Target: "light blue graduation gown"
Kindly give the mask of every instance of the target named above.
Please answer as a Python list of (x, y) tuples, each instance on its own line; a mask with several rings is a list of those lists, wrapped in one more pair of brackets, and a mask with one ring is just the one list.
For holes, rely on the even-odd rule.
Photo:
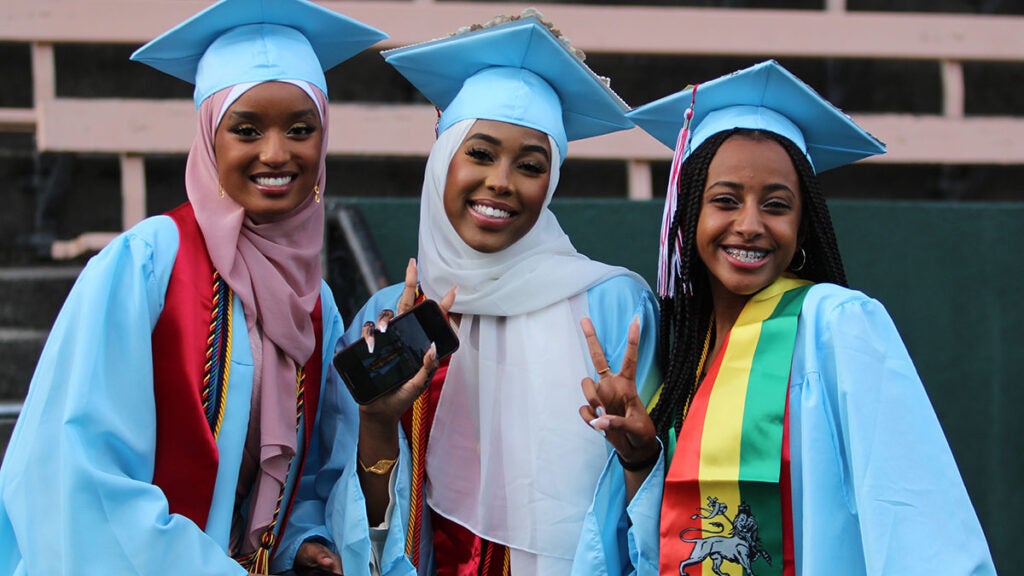
[[(658, 329), (658, 312), (656, 299), (646, 286), (627, 276), (615, 276), (589, 289), (586, 293), (586, 314), (591, 318), (611, 369), (618, 372), (626, 349), (628, 328), (634, 317), (640, 317), (641, 335), (638, 351), (637, 380), (642, 399), (646, 402), (653, 394), (659, 381), (656, 366), (656, 341)], [(398, 284), (379, 290), (356, 315), (342, 339), (342, 345), (357, 341), (361, 336), (361, 327), (366, 320), (375, 322), (381, 310), (388, 309), (395, 310), (404, 285)], [(396, 506), (396, 515), (401, 514), (403, 531), (407, 525), (409, 488), (411, 480), (410, 466), (401, 469), (399, 496), (400, 500)], [(421, 559), (420, 574), (432, 574), (434, 570), (431, 539), (427, 528), (421, 546)], [(572, 412), (567, 418), (579, 419), (578, 412)], [(414, 574), (410, 563), (406, 568)], [(586, 402), (580, 393), (581, 405)], [(424, 526), (429, 527), (429, 521), (425, 519)], [(581, 419), (578, 425), (587, 426)], [(436, 299), (441, 295), (428, 295)], [(580, 383), (565, 383), (576, 386)], [(571, 466), (565, 471), (570, 474)], [(609, 445), (609, 455), (613, 453)]]
[[(943, 432), (901, 338), (882, 304), (858, 292), (827, 283), (810, 288), (801, 310), (792, 366), (790, 394), (790, 440), (796, 574), (837, 576), (942, 574), (995, 575), (988, 546)], [(659, 516), (665, 468), (658, 464), (629, 505), (625, 507), (623, 471), (613, 459), (602, 476), (594, 506), (589, 512), (573, 572), (581, 575), (658, 574)]]
[[(151, 334), (160, 314), (178, 248), (178, 229), (169, 217), (149, 218), (116, 239), (89, 262), (69, 295), (45, 345), (0, 472), (0, 573), (42, 575), (65, 574), (243, 575), (247, 573), (227, 553), (238, 474), (249, 421), (253, 363), (241, 302), (234, 298), (231, 367), (225, 415), (218, 441), (219, 465), (208, 522), (205, 531), (183, 516), (169, 513), (165, 495), (151, 483), (154, 470), (156, 408), (154, 403)], [(301, 541), (316, 535), (338, 543), (347, 574), (368, 573), (369, 539), (364, 503), (355, 470), (358, 410), (332, 366), (331, 357), (344, 327), (328, 286), (321, 288), (323, 319), (323, 376), (317, 426), (293, 512), (273, 564), (274, 572), (290, 567)], [(296, 466), (286, 484), (286, 498), (296, 486)], [(334, 491), (345, 496), (332, 499), (325, 518), (325, 503)]]

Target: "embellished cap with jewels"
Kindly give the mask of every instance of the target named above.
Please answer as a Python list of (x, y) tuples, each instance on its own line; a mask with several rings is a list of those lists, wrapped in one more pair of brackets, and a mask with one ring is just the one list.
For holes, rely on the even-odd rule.
[[(852, 119), (821, 96), (809, 86), (772, 59), (750, 67), (686, 89), (635, 109), (627, 115), (637, 125), (674, 151), (662, 227), (658, 287), (659, 293), (666, 298), (672, 294), (672, 278), (667, 261), (669, 231), (676, 208), (680, 167), (685, 158), (709, 137), (720, 132), (737, 128), (764, 130), (784, 136), (802, 150), (817, 173), (885, 152), (885, 145), (858, 126)], [(681, 238), (676, 238), (678, 256), (681, 248)], [(673, 269), (678, 271), (679, 261), (673, 261)]]
[(207, 97), (226, 87), (244, 83), (277, 80), (295, 80), (308, 82), (328, 94), (324, 72), (388, 36), (382, 32), (348, 17), (304, 0), (222, 0), (183, 22), (137, 50), (130, 58), (196, 85), (194, 99), (197, 108)]
[(550, 135), (556, 142), (563, 161), (567, 151), (567, 142), (630, 128), (634, 125), (624, 114), (629, 108), (610, 88), (604, 79), (598, 76), (532, 13), (527, 12), (523, 17), (446, 38), (386, 51), (384, 57), (422, 93), (443, 112), (438, 125), (439, 133), (461, 120), (473, 118), (507, 122), (535, 129)]

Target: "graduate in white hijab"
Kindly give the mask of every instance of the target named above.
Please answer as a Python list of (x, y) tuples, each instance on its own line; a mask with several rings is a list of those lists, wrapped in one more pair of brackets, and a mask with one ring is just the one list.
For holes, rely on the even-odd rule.
[[(625, 105), (535, 13), (470, 32), (386, 52), (386, 59), (442, 111), (422, 188), (418, 257), (419, 297), (438, 299), (453, 286), (459, 287), (451, 313), (462, 345), (436, 373), (428, 390), (401, 417), (411, 445), (411, 502), (396, 502), (410, 512), (405, 552), (420, 573), (569, 574), (584, 517), (610, 453), (603, 439), (579, 420), (580, 380), (620, 369), (630, 323), (639, 325), (638, 382), (656, 382), (654, 355), (657, 316), (656, 301), (643, 279), (629, 270), (596, 262), (577, 252), (549, 208), (569, 141), (629, 128)], [(352, 326), (375, 320), (381, 311), (398, 307), (402, 284), (379, 291), (353, 320)], [(606, 347), (607, 366), (592, 365), (580, 321), (589, 317)], [(408, 301), (418, 278), (411, 263), (405, 290)], [(359, 339), (357, 328), (345, 335), (345, 343)], [(648, 399), (654, 386), (640, 387)]]

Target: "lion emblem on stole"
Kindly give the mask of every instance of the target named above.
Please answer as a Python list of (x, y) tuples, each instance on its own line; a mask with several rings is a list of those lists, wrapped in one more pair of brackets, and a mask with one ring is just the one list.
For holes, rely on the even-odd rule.
[[(680, 540), (695, 544), (689, 557), (680, 563), (680, 576), (688, 576), (687, 567), (701, 564), (711, 558), (713, 572), (720, 576), (731, 576), (720, 569), (724, 560), (740, 565), (751, 576), (757, 576), (750, 565), (760, 556), (771, 566), (772, 560), (769, 554), (761, 548), (758, 533), (758, 524), (748, 504), (740, 503), (735, 519), (731, 519), (727, 516), (728, 506), (717, 498), (708, 496), (706, 509), (702, 507), (690, 518), (707, 520), (721, 516), (732, 525), (729, 535), (722, 535), (726, 530), (722, 522), (709, 522), (717, 529), (713, 531), (702, 528), (687, 528), (680, 533)], [(689, 532), (698, 532), (710, 535), (702, 538), (686, 538)]]

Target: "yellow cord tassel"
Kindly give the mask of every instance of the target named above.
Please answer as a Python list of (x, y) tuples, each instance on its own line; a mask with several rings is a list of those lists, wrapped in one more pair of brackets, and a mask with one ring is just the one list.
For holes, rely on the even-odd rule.
[(239, 560), (239, 564), (249, 572), (253, 574), (270, 575), (270, 559), (275, 541), (275, 536), (270, 529), (263, 534), (259, 547), (247, 557)]

